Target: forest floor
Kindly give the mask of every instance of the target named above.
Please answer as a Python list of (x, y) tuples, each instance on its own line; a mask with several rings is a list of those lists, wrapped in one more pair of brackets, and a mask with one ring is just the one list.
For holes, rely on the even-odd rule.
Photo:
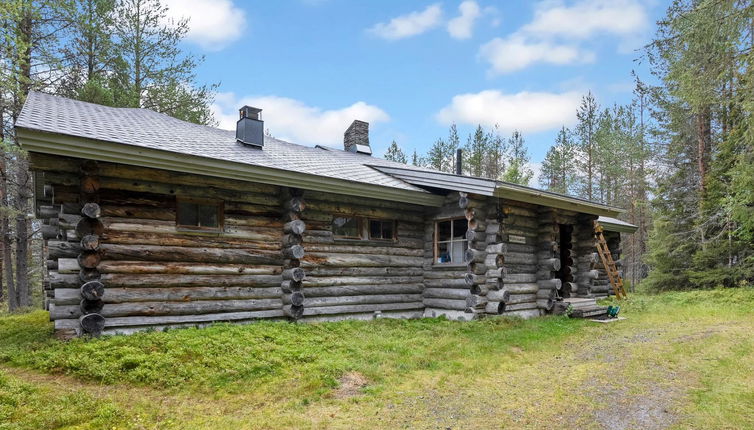
[(624, 320), (607, 325), (555, 316), (525, 321), (495, 318), (466, 324), (441, 320), (346, 322), (315, 324), (262, 323), (242, 326), (221, 324), (204, 329), (187, 329), (63, 342), (53, 339), (45, 311), (0, 317), (0, 429), (87, 429), (424, 428), (534, 428), (633, 429), (701, 428), (730, 429), (754, 428), (754, 288), (632, 296), (622, 304)]

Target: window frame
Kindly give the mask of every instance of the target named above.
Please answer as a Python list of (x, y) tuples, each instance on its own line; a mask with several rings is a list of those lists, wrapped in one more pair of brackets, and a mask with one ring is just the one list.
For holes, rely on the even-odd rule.
[[(331, 227), (331, 231), (335, 240), (364, 240), (363, 233), (364, 235), (364, 228), (363, 217), (347, 214), (340, 213), (332, 214)], [(335, 218), (351, 218), (356, 220), (357, 224), (357, 230), (360, 236), (345, 236), (337, 235), (334, 230), (334, 222)]]
[[(454, 243), (465, 243), (465, 250), (469, 249), (469, 241), (464, 235), (464, 238), (459, 240), (454, 240), (453, 231), (454, 221), (461, 219), (466, 220), (466, 217), (453, 217), (449, 218), (445, 218), (434, 220), (433, 248), (434, 252), (433, 259), (433, 265), (448, 265), (461, 266), (465, 264), (465, 261), (457, 262), (452, 261), (452, 256), (453, 256), (452, 249)], [(450, 250), (449, 254), (451, 258), (451, 261), (447, 262), (438, 262), (439, 252), (439, 245), (442, 243), (450, 243)], [(450, 222), (450, 240), (440, 241), (439, 238), (439, 224), (445, 222)]]
[[(193, 197), (176, 196), (175, 205), (175, 223), (177, 231), (190, 232), (222, 233), (224, 230), (224, 200), (218, 199), (197, 198)], [(182, 203), (186, 203), (207, 206), (215, 206), (218, 226), (214, 227), (179, 224), (179, 205)]]
[[(378, 241), (388, 242), (397, 240), (397, 223), (395, 219), (371, 218), (365, 218), (366, 221), (365, 226), (365, 238), (369, 240)], [(392, 224), (392, 236), (389, 238), (373, 238), (371, 234), (371, 221), (376, 221), (381, 223), (388, 222)], [(382, 233), (382, 224), (380, 227)]]

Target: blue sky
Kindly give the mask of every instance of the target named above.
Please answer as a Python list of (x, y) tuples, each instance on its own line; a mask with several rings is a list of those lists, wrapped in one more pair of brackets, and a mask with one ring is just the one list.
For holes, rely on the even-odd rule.
[(457, 123), (463, 141), (478, 122), (486, 125), (499, 124), (505, 135), (515, 128), (523, 132), (533, 163), (541, 161), (561, 125), (573, 125), (580, 96), (591, 89), (603, 106), (631, 101), (632, 69), (648, 80), (646, 65), (635, 63), (639, 49), (654, 33), (655, 21), (663, 15), (668, 2), (656, 0), (500, 1), (384, 1), (308, 0), (273, 1), (209, 0), (167, 0), (172, 15), (188, 17), (191, 29), (184, 48), (206, 59), (197, 72), (199, 82), (220, 83), (214, 110), (222, 128), (233, 128), (239, 106), (249, 104), (263, 109), (265, 124), (274, 136), (302, 144), (342, 145), (342, 133), (354, 118), (369, 121), (373, 151), (381, 156), (393, 138), (407, 151), (425, 152), (436, 138), (446, 136), (450, 122)]

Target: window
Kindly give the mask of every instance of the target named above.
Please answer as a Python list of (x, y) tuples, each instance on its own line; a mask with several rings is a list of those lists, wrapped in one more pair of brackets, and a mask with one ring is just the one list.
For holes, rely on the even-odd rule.
[(393, 240), (395, 237), (395, 222), (392, 220), (381, 220), (369, 219), (369, 240)]
[(222, 230), (223, 220), (223, 201), (199, 199), (178, 198), (176, 203), (176, 223), (179, 228), (212, 231), (218, 231)]
[(360, 239), (362, 238), (361, 229), (361, 219), (356, 217), (338, 216), (334, 216), (332, 223), (332, 227), (333, 235), (337, 238)]
[(332, 228), (333, 236), (338, 239), (375, 240), (394, 240), (396, 236), (395, 220), (370, 219), (345, 215), (334, 215), (332, 222)]
[(464, 262), (464, 254), (468, 247), (468, 242), (466, 238), (466, 234), (468, 227), (468, 221), (464, 218), (458, 218), (456, 219), (437, 221), (435, 225), (435, 263), (449, 263), (460, 264)]

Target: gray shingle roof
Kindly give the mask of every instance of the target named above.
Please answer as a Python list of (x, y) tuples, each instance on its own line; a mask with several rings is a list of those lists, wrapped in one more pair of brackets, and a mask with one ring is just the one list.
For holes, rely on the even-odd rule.
[(294, 144), (266, 136), (264, 148), (258, 149), (246, 146), (236, 141), (234, 132), (186, 122), (151, 110), (134, 108), (114, 108), (31, 91), (16, 124), (21, 128), (136, 146), (290, 171), (413, 191), (427, 192), (420, 188), (372, 168), (369, 164), (406, 166), (377, 158), (338, 150), (326, 150)]

